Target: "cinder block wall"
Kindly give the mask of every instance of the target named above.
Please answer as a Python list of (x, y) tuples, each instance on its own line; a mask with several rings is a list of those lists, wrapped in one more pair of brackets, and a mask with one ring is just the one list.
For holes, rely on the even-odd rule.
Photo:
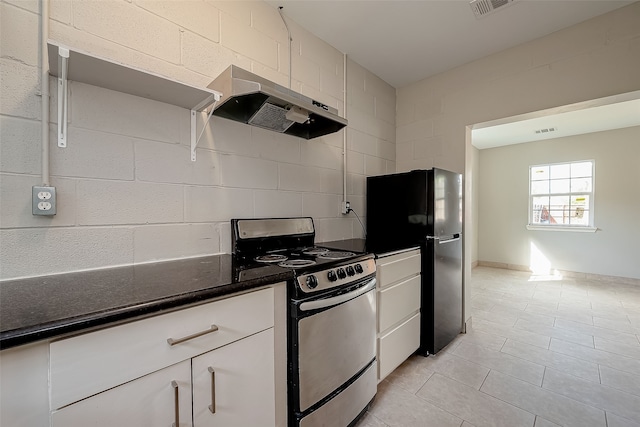
[[(51, 79), (51, 182), (58, 190), (58, 214), (52, 218), (31, 216), (31, 186), (41, 183), (40, 168), (39, 1), (5, 0), (0, 1), (0, 60), (1, 68), (0, 115), (0, 278), (6, 279), (231, 251), (229, 218), (244, 217), (313, 216), (319, 241), (363, 236), (362, 229), (353, 215), (341, 216), (343, 132), (308, 141), (216, 118), (211, 120), (198, 147), (196, 163), (189, 161), (189, 111), (178, 107), (79, 83), (70, 83), (68, 147), (60, 150), (55, 142), (57, 98), (55, 81)], [(203, 88), (232, 63), (288, 87), (289, 54), (286, 29), (276, 9), (261, 1), (126, 1), (50, 0), (50, 38), (65, 45)], [(364, 198), (366, 176), (395, 171), (395, 89), (350, 59), (347, 63), (348, 168), (348, 198), (359, 215), (366, 216)], [(292, 34), (292, 89), (337, 108), (343, 116), (343, 54), (288, 19)]]

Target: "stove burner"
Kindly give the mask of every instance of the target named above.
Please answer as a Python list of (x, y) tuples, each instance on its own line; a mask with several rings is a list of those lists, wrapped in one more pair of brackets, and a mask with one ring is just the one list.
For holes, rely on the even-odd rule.
[(255, 260), (255, 261), (263, 263), (275, 263), (282, 262), (287, 260), (287, 257), (283, 255), (275, 254), (271, 254), (267, 255), (259, 256), (253, 259)]
[(281, 267), (290, 268), (294, 268), (307, 267), (316, 264), (316, 262), (312, 260), (296, 259), (292, 259), (277, 264)]
[(327, 252), (329, 252), (329, 249), (325, 248), (311, 247), (310, 248), (306, 248), (302, 249), (302, 253), (306, 255), (321, 255)]
[(356, 255), (356, 254), (352, 252), (342, 251), (329, 251), (322, 253), (318, 256), (321, 258), (336, 260), (351, 257)]

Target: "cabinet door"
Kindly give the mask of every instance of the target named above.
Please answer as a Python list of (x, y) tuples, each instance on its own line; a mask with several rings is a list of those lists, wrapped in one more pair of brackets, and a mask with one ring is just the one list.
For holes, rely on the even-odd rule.
[(235, 427), (257, 426), (266, 427), (275, 425), (274, 341), (273, 328), (272, 328), (194, 358), (192, 364), (193, 386), (193, 411), (194, 427), (216, 426)]
[[(178, 400), (179, 427), (186, 427), (191, 426), (191, 374), (190, 359), (153, 373), (63, 408), (52, 413), (52, 427), (86, 426), (101, 427), (125, 426), (148, 427), (170, 427), (175, 426), (176, 416), (176, 395)], [(101, 368), (96, 366), (97, 371)]]

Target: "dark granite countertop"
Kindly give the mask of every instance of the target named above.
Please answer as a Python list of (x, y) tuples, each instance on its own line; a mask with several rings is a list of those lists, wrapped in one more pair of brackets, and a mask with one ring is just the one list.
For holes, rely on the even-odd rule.
[(366, 240), (361, 238), (352, 238), (354, 239), (336, 240), (337, 241), (321, 242), (317, 243), (317, 245), (327, 247), (333, 249), (348, 251), (359, 253), (366, 253)]
[[(340, 250), (364, 253), (373, 253), (373, 249), (366, 246), (366, 239), (358, 238), (348, 239), (316, 243), (320, 246), (328, 247), (328, 248)], [(377, 257), (381, 257), (421, 248), (417, 245), (390, 251), (377, 252), (373, 254)]]
[(149, 315), (259, 287), (277, 283), (293, 277), (292, 271), (272, 266), (246, 271), (236, 268), (233, 256), (224, 254), (212, 256), (55, 275), (0, 282), (0, 350), (91, 328), (124, 321), (141, 316)]

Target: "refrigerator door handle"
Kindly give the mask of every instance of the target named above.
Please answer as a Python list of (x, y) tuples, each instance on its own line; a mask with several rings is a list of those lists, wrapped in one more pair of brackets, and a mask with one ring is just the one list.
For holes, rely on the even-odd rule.
[(461, 234), (457, 233), (455, 234), (453, 234), (450, 239), (443, 239), (435, 237), (434, 239), (437, 240), (439, 244), (442, 244), (454, 242), (460, 240), (461, 236)]

